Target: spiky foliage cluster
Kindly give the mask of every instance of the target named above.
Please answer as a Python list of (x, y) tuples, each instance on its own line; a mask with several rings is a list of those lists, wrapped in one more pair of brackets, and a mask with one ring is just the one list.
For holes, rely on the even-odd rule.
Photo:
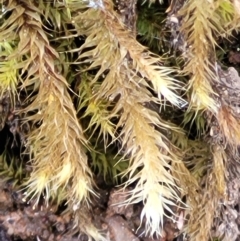
[[(98, 10), (94, 9), (88, 9), (78, 15), (74, 20), (75, 27), (79, 33), (87, 36), (86, 41), (77, 51), (81, 53), (78, 58), (78, 63), (87, 64), (91, 58), (92, 62), (87, 70), (98, 68), (97, 72), (92, 81), (93, 84), (105, 75), (100, 88), (95, 94), (95, 100), (113, 101), (115, 105), (106, 117), (107, 123), (111, 123), (111, 118), (118, 118), (115, 128), (118, 133), (113, 138), (120, 139), (122, 147), (124, 150), (124, 156), (129, 157), (129, 166), (124, 175), (128, 174), (129, 178), (126, 184), (129, 185), (137, 180), (136, 186), (131, 195), (130, 202), (146, 201), (142, 215), (147, 217), (146, 229), (152, 234), (157, 231), (159, 234), (165, 205), (172, 202), (168, 200), (177, 198), (174, 179), (166, 168), (171, 168), (170, 162), (178, 161), (178, 157), (174, 153), (174, 148), (164, 135), (160, 131), (156, 132), (153, 126), (163, 129), (170, 128), (169, 124), (164, 123), (156, 113), (145, 107), (145, 104), (153, 101), (161, 105), (162, 103), (161, 98), (164, 97), (174, 104), (178, 104), (182, 100), (171, 90), (179, 88), (178, 84), (169, 76), (171, 69), (164, 67), (160, 65), (160, 58), (149, 52), (135, 40), (131, 33), (125, 30), (113, 8), (111, 2), (106, 2), (105, 8)], [(109, 135), (108, 130), (108, 126), (102, 120), (100, 124), (100, 129), (104, 136)], [(148, 88), (153, 88), (158, 94), (159, 98), (153, 98)], [(97, 125), (98, 121), (91, 119), (90, 124), (94, 121), (93, 124)], [(136, 175), (134, 171), (141, 169)], [(101, 115), (97, 120), (101, 120)], [(138, 95), (141, 90), (141, 96)], [(151, 172), (151, 178), (148, 176)]]
[[(33, 170), (28, 181), (28, 195), (33, 194), (32, 197), (37, 196), (37, 202), (41, 193), (44, 193), (47, 203), (51, 195), (51, 192), (56, 192), (59, 187), (67, 187), (71, 181), (74, 186), (66, 192), (77, 200), (81, 200), (87, 197), (87, 191), (91, 190), (91, 175), (87, 164), (87, 160), (83, 146), (86, 142), (83, 136), (83, 132), (76, 117), (76, 112), (74, 108), (70, 97), (67, 91), (67, 82), (56, 65), (59, 56), (57, 52), (50, 46), (47, 34), (43, 29), (40, 10), (31, 2), (23, 2), (11, 1), (6, 8), (12, 10), (8, 20), (2, 26), (2, 37), (1, 41), (5, 42), (9, 34), (9, 28), (16, 32), (15, 46), (15, 51), (10, 55), (10, 59), (20, 60), (18, 65), (14, 64), (15, 73), (19, 72), (14, 79), (18, 78), (20, 89), (33, 92), (28, 94), (30, 95), (28, 105), (19, 112), (25, 112), (26, 118), (22, 121), (31, 123), (32, 127), (25, 144), (26, 150), (34, 161), (32, 166)], [(5, 87), (0, 90), (7, 95)], [(17, 82), (10, 81), (14, 84), (17, 89)], [(78, 176), (82, 176), (82, 179), (78, 180)], [(33, 94), (36, 90), (38, 95)]]
[[(237, 159), (230, 164), (228, 157), (236, 154), (235, 149), (239, 144), (238, 132), (235, 128), (239, 126), (236, 115), (238, 111), (229, 103), (233, 79), (238, 83), (238, 73), (231, 79), (230, 71), (236, 72), (230, 68), (228, 72), (224, 74), (217, 62), (215, 49), (218, 44), (217, 40), (222, 37), (227, 37), (231, 34), (233, 29), (238, 30), (240, 25), (236, 20), (240, 18), (235, 1), (220, 1), (202, 1), (201, 6), (195, 1), (188, 1), (178, 12), (181, 23), (180, 30), (185, 43), (183, 50), (183, 57), (186, 61), (183, 72), (190, 74), (190, 79), (188, 84), (190, 92), (190, 109), (202, 110), (201, 113), (206, 113), (205, 117), (208, 123), (208, 131), (204, 128), (204, 133), (210, 145), (211, 155), (210, 162), (208, 161), (201, 166), (205, 169), (195, 166), (195, 171), (200, 169), (201, 176), (199, 183), (202, 190), (193, 199), (189, 199), (189, 205), (195, 207), (190, 215), (186, 232), (189, 234), (190, 240), (207, 240), (212, 236), (217, 236), (226, 240), (235, 240), (236, 237), (225, 235), (227, 227), (223, 232), (212, 232), (214, 217), (218, 217), (221, 212), (228, 206), (227, 184), (233, 177), (227, 176), (227, 172), (232, 164), (236, 166)], [(203, 126), (198, 120), (197, 125), (198, 127)], [(223, 95), (224, 90), (229, 94)], [(226, 81), (231, 83), (226, 85)], [(230, 133), (234, 133), (230, 138)], [(206, 170), (206, 166), (210, 167)], [(221, 205), (223, 200), (224, 205)]]
[[(11, 0), (1, 2), (2, 14), (0, 21), (0, 87), (1, 127), (8, 126), (17, 142), (21, 144), (21, 165), (13, 158), (8, 161), (9, 149), (6, 148), (0, 159), (2, 173), (19, 180), (24, 188), (27, 199), (32, 199), (36, 204), (43, 198), (47, 204), (55, 201), (59, 204), (64, 201), (68, 203), (68, 210), (75, 211), (75, 227), (79, 227), (96, 240), (105, 240), (91, 224), (86, 206), (91, 200), (91, 194), (96, 195), (93, 173), (102, 175), (106, 181), (123, 184), (123, 189), (127, 186), (133, 186), (127, 193), (128, 198), (125, 204), (144, 202), (141, 218), (147, 235), (163, 235), (164, 218), (170, 214), (170, 218), (178, 219), (178, 213), (173, 213), (171, 207), (180, 203), (185, 206), (187, 219), (183, 231), (190, 239), (207, 241), (211, 235), (216, 237), (219, 232), (211, 233), (215, 216), (223, 211), (219, 200), (227, 200), (226, 193), (228, 183), (227, 171), (232, 169), (228, 157), (236, 158), (239, 141), (239, 128), (237, 100), (228, 98), (238, 96), (239, 78), (234, 69), (224, 72), (218, 64), (215, 51), (219, 38), (230, 36), (233, 30), (239, 30), (239, 6), (236, 1), (224, 0), (207, 0), (176, 1), (167, 6), (169, 33), (163, 36), (158, 33), (167, 31), (161, 19), (167, 18), (164, 7), (157, 8), (153, 1), (129, 5), (122, 2), (120, 7), (111, 0), (83, 0), (49, 1)], [(185, 76), (180, 78), (174, 65), (177, 61), (165, 67), (166, 60), (159, 53), (164, 43), (170, 54), (172, 49), (182, 57), (181, 74)], [(198, 134), (190, 141), (180, 126), (181, 122), (195, 124)], [(127, 16), (126, 13), (136, 14), (136, 9), (130, 9), (138, 6), (140, 16)], [(181, 112), (185, 119), (180, 120), (177, 109)], [(31, 169), (22, 173), (18, 170), (26, 169), (28, 164)], [(156, 51), (155, 54), (149, 51), (148, 47)], [(237, 175), (231, 171), (231, 178)], [(153, 25), (146, 24), (149, 20)], [(181, 200), (185, 196), (186, 202)], [(152, 10), (148, 9), (150, 3)]]

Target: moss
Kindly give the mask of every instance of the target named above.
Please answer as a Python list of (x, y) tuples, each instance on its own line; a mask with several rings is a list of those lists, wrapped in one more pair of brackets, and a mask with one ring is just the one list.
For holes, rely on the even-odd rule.
[[(1, 129), (6, 125), (21, 147), (17, 155), (9, 155), (12, 143), (8, 143), (7, 148), (1, 158), (1, 174), (16, 180), (25, 188), (27, 198), (32, 199), (36, 204), (44, 198), (46, 205), (54, 199), (59, 204), (67, 200), (70, 211), (80, 204), (90, 203), (92, 195), (96, 195), (93, 173), (104, 176), (106, 182), (134, 187), (129, 193), (128, 203), (144, 202), (141, 218), (146, 220), (145, 232), (151, 235), (161, 235), (165, 215), (170, 205), (177, 205), (183, 196), (187, 197), (186, 206), (190, 205), (188, 220), (184, 232), (194, 240), (208, 240), (220, 199), (224, 196), (227, 181), (225, 177), (226, 165), (229, 153), (239, 144), (239, 123), (234, 114), (227, 112), (219, 93), (220, 77), (217, 62), (220, 55), (216, 52), (220, 39), (228, 38), (239, 26), (239, 9), (235, 2), (226, 0), (202, 1), (194, 0), (184, 3), (172, 1), (170, 6), (166, 3), (151, 1), (138, 1), (137, 9), (126, 9), (137, 16), (132, 16), (131, 26), (125, 22), (122, 12), (116, 8), (117, 3), (110, 0), (83, 0), (49, 1), (11, 0), (1, 2), (2, 13), (0, 21), (0, 95)], [(196, 133), (192, 137), (184, 132), (182, 126), (186, 129), (189, 123), (195, 123)], [(93, 227), (85, 228), (87, 234), (98, 240), (102, 240)], [(217, 129), (224, 138), (221, 143), (215, 141), (212, 134)], [(3, 107), (7, 97), (8, 108)], [(205, 145), (205, 140), (209, 140), (209, 147)], [(168, 21), (168, 28), (164, 21)], [(26, 171), (28, 164), (30, 169)]]

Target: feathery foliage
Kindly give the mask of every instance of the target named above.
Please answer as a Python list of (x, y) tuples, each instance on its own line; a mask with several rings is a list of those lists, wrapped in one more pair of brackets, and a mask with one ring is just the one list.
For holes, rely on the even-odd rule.
[[(102, 175), (106, 183), (119, 184), (129, 197), (122, 205), (142, 203), (141, 224), (145, 226), (145, 234), (164, 236), (164, 223), (166, 219), (178, 221), (179, 216), (173, 207), (182, 208), (185, 214), (184, 228), (178, 228), (191, 240), (199, 240), (208, 241), (212, 234), (215, 217), (224, 209), (219, 200), (227, 201), (226, 192), (229, 180), (228, 171), (234, 176), (229, 160), (232, 156), (233, 166), (237, 166), (236, 156), (240, 138), (237, 103), (239, 77), (234, 68), (226, 72), (221, 68), (217, 58), (216, 50), (224, 38), (230, 38), (234, 31), (238, 31), (240, 8), (237, 1), (223, 0), (202, 0), (172, 1), (168, 4), (162, 1), (139, 1), (135, 4), (125, 6), (134, 8), (131, 14), (138, 12), (139, 16), (130, 16), (133, 22), (127, 24), (123, 16), (124, 12), (118, 11), (117, 2), (110, 0), (74, 0), (56, 1), (4, 0), (0, 3), (2, 10), (0, 25), (0, 98), (1, 130), (7, 125), (14, 138), (13, 143), (8, 142), (0, 159), (0, 175), (13, 179), (24, 188), (26, 199), (32, 199), (36, 206), (43, 198), (47, 206), (51, 201), (58, 204), (67, 203), (67, 211), (74, 213), (74, 232), (81, 230), (97, 241), (106, 239), (91, 222), (91, 215), (88, 209), (93, 195), (97, 195), (93, 174)], [(174, 61), (161, 56), (162, 52), (172, 57), (177, 57)], [(18, 145), (19, 159), (11, 152)], [(195, 133), (190, 133), (195, 128)]]

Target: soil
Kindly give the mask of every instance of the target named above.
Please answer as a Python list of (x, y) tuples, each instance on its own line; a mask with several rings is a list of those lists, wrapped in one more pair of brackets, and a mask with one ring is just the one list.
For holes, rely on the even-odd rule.
[[(66, 205), (59, 208), (53, 205), (46, 207), (39, 205), (35, 207), (32, 202), (28, 203), (24, 200), (22, 193), (13, 189), (11, 184), (2, 184), (0, 190), (0, 241), (80, 241), (85, 241), (90, 240), (83, 232), (71, 232), (73, 229), (73, 221), (74, 217), (66, 210)], [(83, 208), (79, 211), (87, 213), (91, 213), (91, 221), (94, 226), (101, 229), (107, 239), (113, 241), (165, 241), (182, 240), (176, 223), (167, 218), (165, 219), (163, 237), (146, 237), (144, 234), (144, 219), (141, 226), (140, 214), (142, 209), (142, 203), (123, 206), (119, 204), (126, 200), (126, 195), (122, 192), (115, 188), (111, 188), (107, 187), (106, 190), (99, 190), (99, 198), (94, 201), (90, 211)]]

